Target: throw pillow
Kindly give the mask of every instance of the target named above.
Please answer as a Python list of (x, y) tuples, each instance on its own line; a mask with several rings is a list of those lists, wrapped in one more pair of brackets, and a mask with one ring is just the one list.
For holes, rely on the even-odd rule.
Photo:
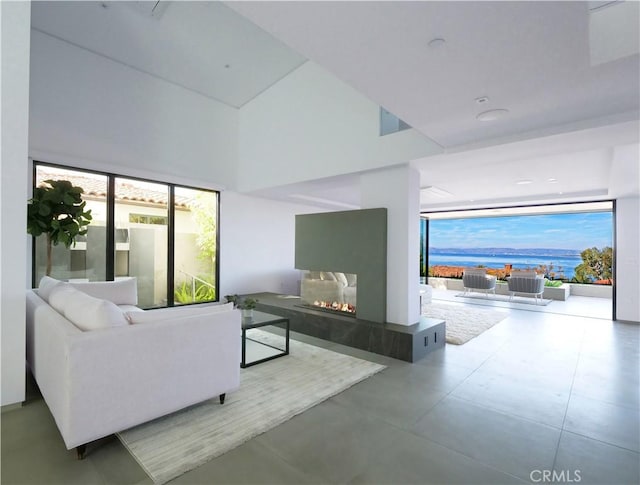
[(52, 288), (49, 295), (48, 300), (49, 305), (53, 308), (59, 313), (63, 315), (67, 304), (73, 297), (74, 292), (78, 291), (69, 285), (68, 283), (61, 282)]
[(137, 292), (137, 281), (135, 277), (129, 277), (111, 281), (85, 282), (74, 282), (68, 283), (75, 288), (87, 294), (96, 298), (108, 300), (117, 305), (137, 305), (138, 301)]
[(37, 294), (44, 300), (48, 302), (51, 293), (53, 289), (61, 283), (63, 283), (59, 280), (55, 279), (48, 276), (43, 276), (39, 282)]
[(340, 282), (344, 287), (348, 286), (348, 281), (344, 273), (340, 272), (334, 272), (335, 277), (338, 282)]
[(128, 323), (122, 311), (113, 302), (93, 297), (75, 288), (71, 287), (71, 291), (66, 293), (68, 300), (64, 308), (64, 314), (66, 318), (83, 331), (93, 330), (118, 326), (126, 326)]
[(193, 316), (209, 314), (233, 310), (233, 303), (202, 306), (189, 306), (165, 308), (140, 312), (139, 311), (127, 312), (127, 318), (132, 324), (145, 323), (149, 323), (171, 319), (176, 319)]
[(348, 282), (348, 286), (352, 287), (357, 286), (357, 276), (356, 274), (348, 273), (344, 276), (346, 276)]
[(332, 281), (336, 281), (336, 279), (335, 275), (331, 272), (321, 272), (321, 274), (320, 275), (322, 280)]

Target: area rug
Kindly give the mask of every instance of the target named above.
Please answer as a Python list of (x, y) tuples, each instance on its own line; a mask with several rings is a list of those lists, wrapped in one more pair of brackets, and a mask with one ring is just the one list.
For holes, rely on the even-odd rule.
[[(320, 348), (294, 340), (290, 340), (290, 355), (241, 370), (241, 384), (240, 389), (227, 395), (225, 405), (220, 405), (217, 398), (117, 434), (120, 440), (156, 484), (164, 483), (240, 445), (382, 370), (385, 366)], [(251, 338), (275, 345), (281, 345), (282, 337), (258, 330), (251, 330)]]
[(445, 320), (446, 324), (446, 342), (451, 344), (460, 345), (476, 337), (496, 324), (505, 319), (508, 315), (508, 311), (503, 311), (474, 308), (472, 309), (453, 304), (453, 305), (430, 303), (422, 306), (422, 315), (433, 318)]
[(482, 300), (506, 302), (507, 303), (515, 303), (532, 305), (545, 306), (550, 304), (553, 300), (538, 298), (538, 302), (534, 297), (520, 296), (516, 295), (511, 300), (509, 295), (491, 294), (487, 297), (487, 295), (483, 293), (460, 293), (455, 295), (456, 297), (477, 299)]

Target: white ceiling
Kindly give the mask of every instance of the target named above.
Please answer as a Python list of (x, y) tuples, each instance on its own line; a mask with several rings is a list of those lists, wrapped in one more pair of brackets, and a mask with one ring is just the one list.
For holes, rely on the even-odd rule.
[[(528, 202), (601, 199), (640, 192), (638, 165), (640, 74), (638, 48), (639, 2), (627, 2), (590, 13), (588, 2), (264, 2), (173, 2), (152, 14), (149, 8), (156, 2), (32, 2), (32, 27), (238, 108), (310, 58), (444, 147), (445, 154), (411, 162), (420, 170), (421, 186), (434, 185), (451, 193), (445, 198), (422, 196), (423, 210), (496, 206)], [(358, 176), (349, 176), (272, 189), (261, 195), (332, 208), (343, 208), (359, 204)], [(493, 107), (509, 109), (508, 117), (494, 122), (479, 122), (475, 115)], [(433, 38), (443, 38), (446, 43), (433, 49), (427, 45)], [(605, 16), (616, 20), (611, 36)], [(490, 99), (483, 104), (475, 102), (482, 95)], [(533, 180), (529, 185), (516, 185), (522, 179)]]
[[(323, 66), (442, 146), (452, 147), (569, 123), (629, 112), (636, 115), (640, 105), (638, 54), (591, 67), (589, 26), (591, 17), (587, 2), (452, 2), (230, 2), (230, 7), (246, 16), (313, 61)], [(509, 109), (510, 115), (499, 123), (478, 122), (477, 113), (496, 108)], [(428, 43), (435, 38), (445, 39), (444, 45), (430, 49)], [(639, 4), (633, 1), (630, 14), (638, 18)], [(479, 105), (475, 99), (488, 96), (489, 101)]]
[[(640, 193), (638, 150), (640, 91), (639, 43), (640, 3), (625, 2), (593, 11), (588, 10), (608, 2), (405, 2), (229, 2), (230, 6), (311, 60), (318, 63), (444, 147), (444, 154), (412, 162), (420, 170), (422, 187), (435, 186), (450, 193), (446, 198), (421, 194), (422, 210), (501, 206), (519, 204), (602, 199)], [(307, 195), (330, 198), (351, 204), (357, 200), (358, 187), (356, 183), (329, 194), (323, 186), (305, 187)], [(499, 108), (509, 109), (509, 116), (494, 122), (481, 122), (475, 118), (481, 111)], [(429, 41), (440, 37), (446, 41), (438, 47), (429, 47)], [(523, 178), (533, 181), (526, 186), (515, 183)], [(475, 100), (481, 97), (489, 97), (483, 104)]]
[(32, 5), (32, 28), (61, 39), (222, 102), (233, 107), (240, 107), (302, 64), (306, 59), (220, 2), (158, 2), (159, 9), (153, 14), (154, 1), (104, 1), (100, 2), (58, 1), (45, 2), (35, 1)]

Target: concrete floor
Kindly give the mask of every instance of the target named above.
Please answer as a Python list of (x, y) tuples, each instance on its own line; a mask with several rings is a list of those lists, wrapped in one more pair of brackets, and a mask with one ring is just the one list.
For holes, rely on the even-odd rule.
[[(543, 474), (556, 470), (556, 481), (586, 484), (638, 484), (640, 480), (639, 368), (640, 360), (640, 326), (556, 313), (511, 310), (508, 318), (463, 346), (448, 345), (413, 365), (304, 336), (299, 339), (388, 365), (387, 369), (222, 456), (174, 480), (172, 483), (244, 483), (461, 484), (542, 482)], [(32, 383), (25, 406), (2, 414), (1, 484), (123, 484), (152, 483), (115, 437), (110, 437), (89, 445), (85, 461), (76, 461), (75, 452), (66, 450), (52, 418)]]
[[(513, 302), (504, 301), (505, 295), (499, 295), (499, 299), (484, 293), (471, 293), (475, 298), (460, 297), (462, 291), (438, 289), (433, 289), (433, 299), (462, 304), (490, 306), (497, 308), (505, 308), (559, 314), (611, 320), (613, 313), (613, 303), (611, 298), (599, 298), (570, 295), (565, 301), (553, 300), (547, 305), (534, 305), (535, 299), (531, 297), (521, 296)], [(516, 302), (529, 300), (532, 304)]]

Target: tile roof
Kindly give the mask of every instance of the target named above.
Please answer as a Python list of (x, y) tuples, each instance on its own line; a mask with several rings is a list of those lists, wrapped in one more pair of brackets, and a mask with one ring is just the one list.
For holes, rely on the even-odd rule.
[[(89, 198), (102, 199), (106, 198), (107, 185), (106, 180), (106, 176), (94, 177), (89, 175), (85, 175), (81, 172), (60, 174), (60, 172), (47, 172), (46, 168), (42, 167), (38, 167), (37, 174), (37, 182), (38, 186), (43, 185), (44, 180), (68, 180), (75, 186), (83, 187), (84, 192), (84, 196)], [(116, 182), (116, 201), (129, 201), (151, 205), (159, 205), (166, 206), (168, 202), (168, 191), (160, 191), (146, 188), (136, 185), (134, 180), (134, 183), (120, 182)], [(191, 204), (192, 198), (176, 195), (175, 200), (176, 206), (185, 208), (189, 208)]]

